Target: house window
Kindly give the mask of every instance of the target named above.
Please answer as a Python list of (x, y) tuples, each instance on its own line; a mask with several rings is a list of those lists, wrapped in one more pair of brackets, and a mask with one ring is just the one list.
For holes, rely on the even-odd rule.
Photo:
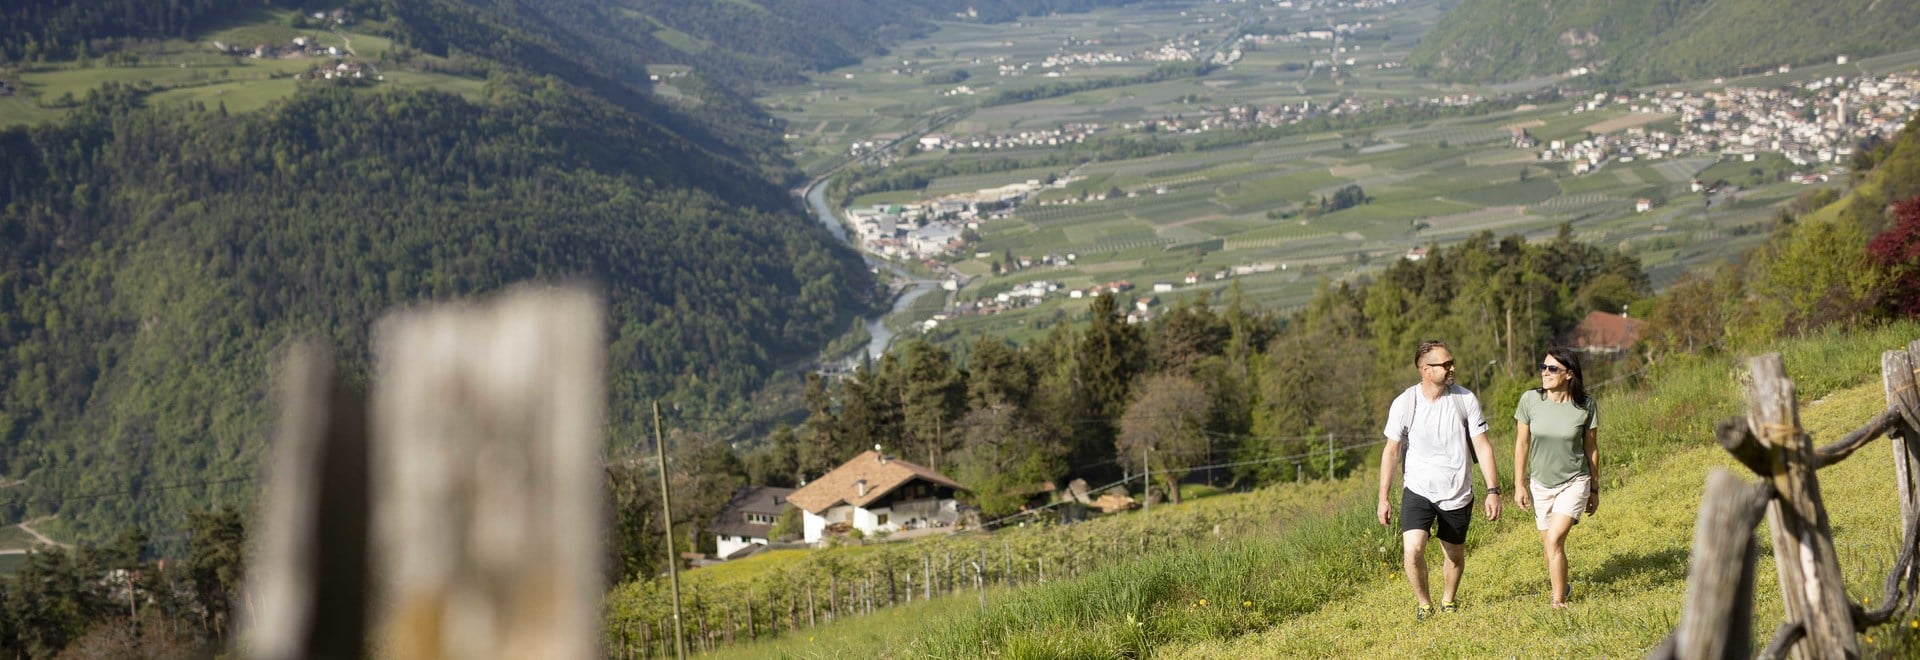
[(886, 526), (889, 522), (889, 518), (890, 514), (878, 514), (877, 525), (882, 526)]
[(771, 524), (775, 523), (774, 516), (766, 514), (746, 513), (745, 518), (748, 523)]

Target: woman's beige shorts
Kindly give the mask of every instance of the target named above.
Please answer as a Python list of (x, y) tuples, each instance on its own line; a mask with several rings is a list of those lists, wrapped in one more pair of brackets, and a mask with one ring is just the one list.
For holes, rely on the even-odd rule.
[(1560, 514), (1569, 517), (1577, 524), (1586, 507), (1590, 491), (1590, 476), (1582, 475), (1557, 486), (1548, 487), (1530, 479), (1529, 487), (1532, 499), (1537, 529), (1544, 531), (1548, 528), (1548, 522), (1552, 514)]

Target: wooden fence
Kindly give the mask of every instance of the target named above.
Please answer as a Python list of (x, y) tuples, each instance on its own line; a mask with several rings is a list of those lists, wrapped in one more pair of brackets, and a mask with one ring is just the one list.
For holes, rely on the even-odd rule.
[[(1753, 530), (1766, 515), (1787, 617), (1759, 657), (1859, 658), (1858, 633), (1914, 609), (1917, 581), (1915, 559), (1920, 521), (1920, 395), (1915, 392), (1916, 368), (1920, 368), (1920, 340), (1903, 350), (1887, 351), (1881, 359), (1888, 409), (1836, 442), (1818, 449), (1800, 427), (1793, 386), (1777, 353), (1750, 359), (1749, 413), (1723, 422), (1717, 430), (1718, 443), (1762, 480), (1752, 485), (1723, 469), (1710, 474), (1696, 525), (1682, 618), (1675, 632), (1649, 655), (1654, 658), (1751, 658), (1753, 590), (1758, 550)], [(1882, 435), (1889, 437), (1902, 524), (1902, 545), (1884, 585), (1880, 606), (1870, 610), (1851, 601), (1845, 591), (1816, 470), (1843, 460)]]

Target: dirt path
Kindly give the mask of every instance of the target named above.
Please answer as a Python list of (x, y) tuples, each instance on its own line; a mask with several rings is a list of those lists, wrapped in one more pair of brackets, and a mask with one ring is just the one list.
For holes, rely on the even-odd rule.
[(65, 549), (72, 549), (72, 544), (60, 543), (55, 541), (34, 529), (29, 525), (57, 518), (57, 515), (53, 516), (47, 516), (19, 523), (18, 527), (36, 538), (41, 544), (58, 547)]

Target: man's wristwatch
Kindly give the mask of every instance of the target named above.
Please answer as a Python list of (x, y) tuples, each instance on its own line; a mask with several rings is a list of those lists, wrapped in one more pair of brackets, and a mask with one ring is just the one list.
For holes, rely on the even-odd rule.
[(1501, 489), (1496, 485), (1487, 487), (1486, 492), (1492, 495), (1497, 495), (1501, 494)]

